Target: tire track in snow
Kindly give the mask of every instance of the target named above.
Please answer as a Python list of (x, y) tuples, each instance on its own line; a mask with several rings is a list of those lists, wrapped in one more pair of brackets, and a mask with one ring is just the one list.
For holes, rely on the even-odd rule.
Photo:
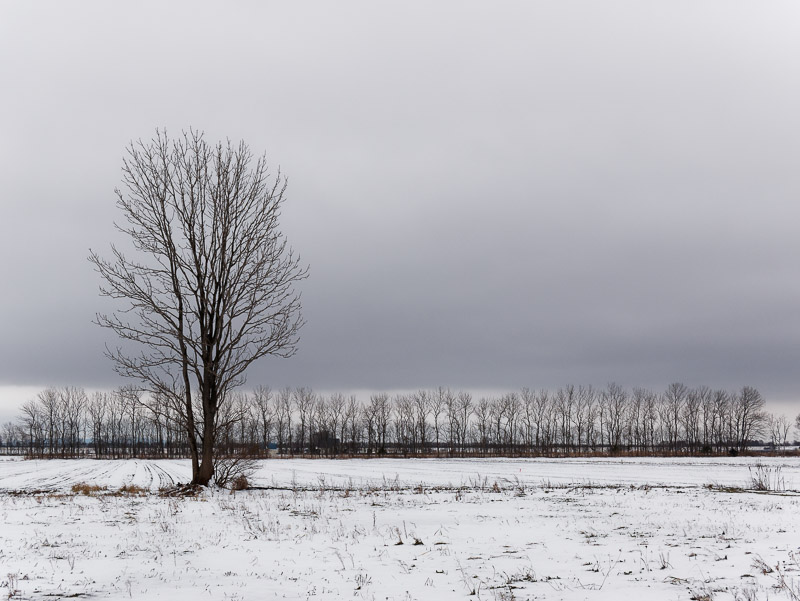
[(175, 482), (172, 476), (167, 472), (160, 466), (154, 463), (152, 466), (153, 471), (155, 472), (159, 480), (158, 488), (165, 488), (174, 485)]

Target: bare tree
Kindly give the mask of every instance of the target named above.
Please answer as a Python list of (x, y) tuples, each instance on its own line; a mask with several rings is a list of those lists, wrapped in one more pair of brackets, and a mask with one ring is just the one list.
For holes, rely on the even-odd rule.
[(770, 415), (768, 419), (768, 426), (772, 445), (776, 448), (780, 447), (784, 455), (785, 453), (788, 442), (788, 435), (792, 425), (786, 415), (782, 414), (780, 415)]
[(25, 432), (19, 424), (12, 422), (7, 422), (3, 424), (2, 435), (0, 438), (5, 446), (6, 452), (8, 454), (19, 454), (23, 451), (24, 445)]
[(576, 399), (575, 389), (574, 385), (567, 385), (566, 387), (558, 389), (554, 399), (556, 412), (558, 417), (560, 429), (559, 432), (560, 441), (564, 453), (568, 453), (569, 449), (573, 442), (572, 437), (571, 423)]
[(718, 420), (718, 416), (715, 407), (715, 396), (713, 391), (709, 388), (705, 386), (701, 386), (698, 390), (701, 396), (702, 400), (702, 452), (706, 453), (710, 453), (712, 449), (714, 433)]
[(759, 392), (754, 387), (744, 386), (733, 401), (732, 418), (734, 424), (736, 436), (735, 441), (739, 451), (743, 451), (751, 440), (762, 434), (768, 419), (764, 410), (765, 401)]
[(298, 415), (298, 423), (297, 427), (298, 437), (296, 442), (299, 444), (299, 454), (305, 453), (307, 440), (306, 434), (311, 426), (313, 408), (316, 400), (316, 396), (311, 389), (303, 387), (299, 387), (292, 392), (293, 403)]
[(287, 448), (292, 454), (292, 417), (293, 413), (291, 389), (287, 387), (281, 390), (278, 395), (276, 413), (276, 423), (279, 453), (282, 454), (286, 452)]
[(665, 431), (667, 441), (672, 452), (676, 453), (678, 449), (681, 432), (681, 417), (683, 410), (689, 391), (687, 387), (681, 383), (672, 383), (668, 387), (662, 397), (661, 412), (661, 418)]
[(95, 392), (92, 396), (87, 408), (88, 410), (89, 426), (91, 434), (95, 457), (98, 458), (103, 455), (105, 449), (103, 431), (107, 406), (107, 395), (100, 392)]
[(522, 406), (519, 395), (516, 391), (503, 394), (496, 402), (501, 406), (502, 420), (502, 428), (498, 442), (501, 452), (505, 455), (512, 455), (518, 452), (518, 446), (520, 442), (520, 435), (522, 428)]
[(439, 386), (435, 392), (431, 395), (430, 411), (433, 421), (433, 432), (437, 458), (440, 454), (440, 439), (443, 426), (442, 417), (445, 411), (449, 394), (449, 390)]
[(633, 397), (640, 397), (639, 422), (638, 430), (642, 451), (646, 453), (655, 451), (656, 440), (658, 425), (658, 395), (650, 390), (639, 388), (634, 388)]
[(701, 428), (701, 413), (703, 405), (704, 395), (707, 394), (707, 388), (701, 388), (689, 390), (681, 411), (681, 421), (685, 435), (687, 447), (692, 454), (697, 450), (700, 440)]
[(521, 417), (523, 433), (522, 436), (522, 443), (524, 447), (524, 452), (528, 454), (532, 453), (534, 441), (535, 419), (534, 407), (535, 399), (535, 394), (530, 388), (524, 387), (520, 392), (520, 400), (522, 407), (522, 413)]
[[(369, 403), (359, 408), (361, 429), (366, 438), (366, 453), (370, 455), (377, 451), (378, 444), (377, 423), (377, 407), (375, 402), (371, 399)], [(351, 452), (353, 452), (357, 442), (353, 439)]]
[(258, 420), (259, 442), (264, 453), (268, 453), (269, 440), (276, 411), (273, 405), (273, 395), (270, 387), (260, 386), (254, 390), (253, 400), (256, 414)]
[(576, 440), (578, 444), (578, 450), (582, 451), (589, 448), (594, 431), (595, 425), (595, 410), (596, 394), (592, 386), (581, 385), (578, 389), (575, 411)]
[(410, 395), (404, 395), (400, 394), (395, 396), (392, 401), (394, 407), (395, 417), (395, 433), (396, 441), (403, 453), (408, 454), (412, 452), (416, 452), (417, 436), (414, 401)]
[(389, 431), (392, 414), (392, 407), (390, 403), (388, 394), (384, 393), (375, 393), (370, 396), (370, 411), (373, 413), (375, 421), (374, 425), (376, 433), (376, 441), (378, 453), (385, 453), (386, 449), (387, 435)]
[(536, 433), (536, 445), (539, 450), (543, 450), (549, 452), (553, 441), (551, 425), (553, 409), (553, 405), (548, 390), (542, 389), (539, 393), (535, 395), (534, 401), (535, 405), (534, 410)]
[(492, 411), (493, 403), (488, 399), (483, 396), (478, 402), (474, 410), (474, 414), (476, 418), (477, 438), (482, 454), (485, 455), (487, 452), (491, 441), (490, 438), (492, 415)]
[(341, 437), (342, 441), (349, 438), (350, 453), (356, 453), (358, 442), (361, 435), (361, 423), (359, 419), (360, 413), (360, 406), (354, 394), (350, 396), (347, 400), (344, 412), (344, 417), (342, 421), (342, 432)]
[(612, 382), (607, 385), (606, 389), (601, 392), (601, 396), (605, 409), (604, 417), (606, 422), (605, 428), (608, 438), (609, 451), (612, 453), (620, 452), (623, 442), (624, 426), (626, 418), (627, 401), (628, 397), (627, 392), (618, 384)]
[(21, 408), (22, 415), (20, 419), (28, 440), (28, 454), (32, 456), (42, 456), (44, 452), (45, 436), (45, 416), (39, 404), (34, 400), (29, 400), (24, 403)]
[(345, 396), (341, 393), (335, 393), (330, 396), (328, 407), (328, 421), (333, 439), (334, 447), (334, 453), (338, 454), (341, 446), (345, 439), (345, 435), (346, 401)]
[(244, 383), (247, 368), (258, 359), (268, 355), (288, 357), (295, 353), (301, 325), (300, 299), (293, 286), (308, 273), (288, 246), (278, 224), (286, 186), (285, 177), (271, 177), (264, 157), (255, 160), (247, 144), (208, 144), (201, 133), (191, 132), (171, 141), (165, 132), (158, 132), (152, 141), (131, 143), (123, 160), (124, 192), (117, 189), (117, 204), (125, 219), (116, 229), (130, 238), (133, 249), (131, 257), (113, 244), (110, 261), (91, 251), (90, 258), (102, 278), (101, 295), (125, 302), (124, 309), (109, 315), (97, 315), (97, 324), (110, 329), (124, 341), (127, 348), (106, 349), (119, 374), (141, 381), (143, 389), (180, 399), (185, 428), (191, 452), (193, 484), (208, 485), (214, 473), (215, 418), (229, 391)]
[(426, 452), (426, 448), (428, 441), (428, 436), (429, 425), (427, 419), (431, 409), (431, 396), (429, 392), (425, 390), (420, 390), (410, 396), (410, 400), (413, 406), (414, 412), (414, 425), (416, 432), (415, 439), (419, 442), (422, 454)]
[(721, 390), (715, 390), (712, 395), (713, 415), (713, 441), (717, 451), (723, 450), (728, 444), (733, 436), (733, 432), (730, 419), (731, 409), (731, 398), (728, 392)]
[(459, 423), (459, 408), (456, 394), (447, 389), (446, 392), (445, 402), (447, 414), (447, 419), (448, 447), (450, 456), (454, 456), (458, 443), (460, 430)]
[(459, 434), (458, 438), (461, 446), (462, 454), (466, 451), (467, 443), (467, 439), (470, 423), (470, 419), (474, 412), (471, 393), (464, 391), (460, 391), (457, 396), (456, 402), (458, 409), (458, 420)]
[(47, 448), (47, 454), (51, 457), (55, 455), (57, 448), (57, 441), (59, 437), (58, 396), (58, 391), (54, 388), (48, 388), (38, 393), (37, 400), (41, 407), (41, 412)]
[(75, 456), (79, 451), (79, 449), (85, 437), (85, 413), (88, 402), (88, 398), (82, 388), (72, 387), (65, 387), (60, 393), (64, 419), (64, 441), (63, 445), (67, 453), (71, 456)]

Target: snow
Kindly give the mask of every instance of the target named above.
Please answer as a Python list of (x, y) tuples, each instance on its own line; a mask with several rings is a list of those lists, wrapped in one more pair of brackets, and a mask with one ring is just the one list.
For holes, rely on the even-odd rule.
[[(258, 470), (251, 479), (255, 486), (279, 488), (413, 488), (421, 484), (428, 487), (474, 487), (485, 482), (521, 483), (527, 486), (554, 484), (665, 486), (677, 487), (715, 485), (730, 487), (746, 487), (750, 480), (750, 470), (757, 462), (779, 472), (788, 490), (800, 489), (800, 460), (796, 457), (687, 458), (671, 458), (445, 459), (274, 459), (260, 461)], [(113, 488), (131, 484), (156, 490), (160, 487), (191, 480), (189, 460), (24, 460), (13, 457), (0, 457), (0, 491), (27, 490), (67, 491), (74, 482), (89, 482)]]
[[(126, 483), (152, 488), (188, 479), (189, 467), (186, 461), (25, 461), (6, 458), (0, 464), (0, 595), (29, 599), (87, 596), (146, 599), (469, 599), (638, 599), (793, 599), (800, 591), (800, 495), (792, 491), (800, 481), (800, 462), (795, 458), (768, 458), (760, 461), (781, 477), (786, 491), (761, 493), (748, 490), (754, 458), (703, 459), (441, 460), (268, 460), (261, 463), (253, 481), (267, 489), (236, 492), (210, 490), (194, 498), (110, 494)], [(105, 486), (108, 490), (89, 496), (71, 494), (70, 487), (77, 481)]]

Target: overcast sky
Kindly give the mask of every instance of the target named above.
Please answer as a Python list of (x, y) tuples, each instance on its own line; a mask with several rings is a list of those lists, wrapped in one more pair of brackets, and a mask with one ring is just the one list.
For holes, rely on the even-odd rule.
[(800, 411), (800, 5), (796, 2), (614, 1), (452, 2), (43, 3), (3, 1), (0, 5), (0, 257), (0, 417), (7, 418), (38, 386), (70, 384), (99, 389), (121, 383), (102, 351), (111, 334), (90, 323), (102, 304), (87, 249), (106, 250), (114, 239), (115, 197), (125, 145), (162, 127), (175, 134), (191, 126), (214, 139), (242, 139), (290, 177), (282, 229), (312, 271), (302, 287), (306, 324), (298, 354), (290, 360), (265, 360), (252, 367), (248, 383), (347, 391), (404, 389), (442, 385), (473, 390), (556, 387), (564, 383), (662, 387), (673, 381), (729, 388), (756, 385), (770, 402)]

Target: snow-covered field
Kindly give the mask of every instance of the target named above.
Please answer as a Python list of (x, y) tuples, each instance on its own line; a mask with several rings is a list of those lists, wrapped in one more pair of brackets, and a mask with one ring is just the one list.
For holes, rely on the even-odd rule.
[[(263, 460), (251, 481), (255, 486), (279, 488), (414, 488), (421, 484), (427, 487), (475, 487), (485, 483), (521, 483), (527, 486), (566, 485), (703, 486), (709, 484), (728, 487), (748, 487), (751, 477), (750, 468), (758, 462), (779, 472), (787, 489), (800, 491), (800, 457), (741, 458), (572, 458), (550, 459), (293, 459)], [(67, 491), (77, 481), (112, 487), (133, 484), (153, 490), (180, 482), (186, 483), (192, 477), (189, 460), (121, 460), (117, 461), (73, 460), (27, 460), (0, 456), (0, 491), (29, 490)]]
[[(0, 467), (0, 594), (22, 599), (81, 597), (191, 599), (555, 599), (800, 599), (800, 494), (800, 461), (796, 458), (761, 459), (775, 492), (751, 492), (753, 459), (409, 460), (269, 460), (262, 463), (253, 481), (266, 489), (233, 493), (217, 490), (186, 498), (159, 497), (156, 489), (189, 479), (186, 461), (26, 461), (3, 458)], [(151, 495), (111, 495), (125, 483), (153, 489)], [(90, 496), (71, 494), (71, 485), (81, 482), (107, 488)]]

